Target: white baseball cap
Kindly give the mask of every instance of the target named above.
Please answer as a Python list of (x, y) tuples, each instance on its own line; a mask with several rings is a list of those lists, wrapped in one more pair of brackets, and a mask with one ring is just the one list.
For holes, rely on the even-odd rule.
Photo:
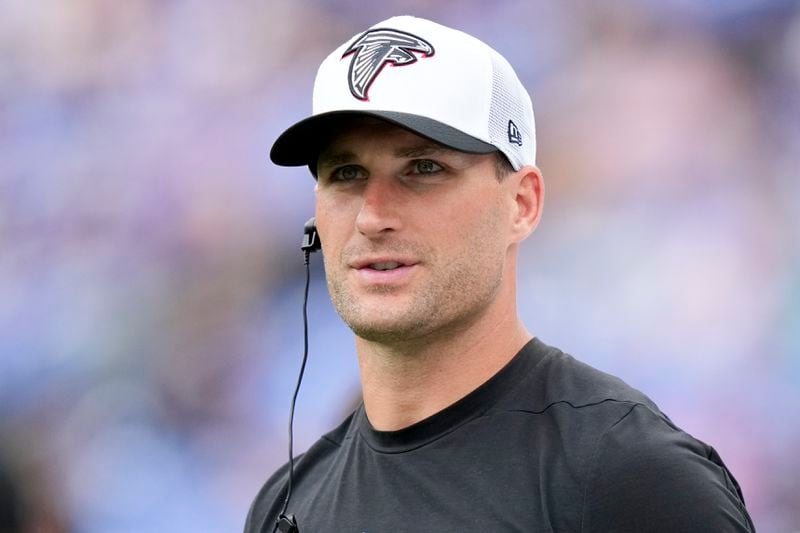
[(314, 83), (312, 116), (290, 126), (273, 144), (269, 157), (275, 164), (286, 166), (308, 165), (315, 174), (317, 156), (342, 118), (355, 115), (377, 117), (456, 150), (472, 153), (503, 152), (515, 170), (527, 165), (535, 165), (536, 149), (534, 116), (530, 96), (505, 58), (477, 38), (431, 21), (410, 16), (397, 16), (379, 23), (343, 44), (329, 55), (321, 64)]

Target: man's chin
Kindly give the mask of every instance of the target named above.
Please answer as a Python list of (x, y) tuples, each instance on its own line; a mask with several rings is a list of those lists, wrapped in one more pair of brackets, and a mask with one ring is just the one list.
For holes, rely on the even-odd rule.
[(345, 319), (345, 321), (355, 335), (364, 340), (382, 344), (391, 344), (410, 341), (424, 335), (429, 323), (421, 321), (391, 321), (387, 320), (375, 321), (369, 321), (351, 320)]

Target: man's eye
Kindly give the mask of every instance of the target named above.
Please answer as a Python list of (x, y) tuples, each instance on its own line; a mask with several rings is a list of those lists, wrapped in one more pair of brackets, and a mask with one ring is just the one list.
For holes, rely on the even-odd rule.
[(331, 176), (332, 181), (352, 181), (358, 179), (362, 176), (362, 172), (360, 168), (356, 166), (348, 165), (335, 170)]
[(424, 174), (432, 174), (443, 170), (443, 167), (437, 163), (431, 160), (423, 159), (425, 160), (418, 160), (414, 162), (414, 169), (415, 173)]

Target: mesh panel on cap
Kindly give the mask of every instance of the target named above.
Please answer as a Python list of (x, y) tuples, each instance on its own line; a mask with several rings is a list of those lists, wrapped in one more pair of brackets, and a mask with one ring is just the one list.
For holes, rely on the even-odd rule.
[[(493, 76), (492, 93), (489, 114), (489, 132), (491, 143), (498, 147), (508, 158), (516, 171), (526, 164), (534, 164), (535, 138), (532, 129), (533, 125), (530, 121), (524, 105), (527, 94), (519, 94), (520, 91), (524, 91), (510, 67), (498, 53), (491, 53)], [(512, 120), (521, 133), (523, 145), (519, 146), (509, 142), (508, 134), (509, 120)]]

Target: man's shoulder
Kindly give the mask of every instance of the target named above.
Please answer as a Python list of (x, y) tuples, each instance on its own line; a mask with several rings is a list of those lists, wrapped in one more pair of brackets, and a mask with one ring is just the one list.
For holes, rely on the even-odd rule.
[(507, 397), (507, 401), (520, 408), (526, 408), (533, 412), (543, 412), (554, 406), (560, 405), (575, 409), (581, 409), (598, 406), (600, 411), (607, 411), (621, 417), (635, 405), (641, 405), (656, 413), (660, 413), (655, 403), (647, 396), (618, 377), (595, 368), (559, 349), (548, 345), (538, 339), (533, 339), (523, 350), (520, 355), (530, 361), (524, 378), (514, 392)]
[(641, 524), (658, 525), (658, 530), (683, 531), (753, 531), (753, 525), (745, 508), (743, 495), (735, 478), (712, 447), (675, 426), (667, 418), (639, 405), (635, 405), (622, 419), (605, 431), (593, 452), (590, 473), (588, 477), (583, 519), (597, 531), (619, 526), (624, 530), (646, 530)]
[[(623, 530), (644, 530), (656, 523), (669, 524), (666, 529), (683, 530), (694, 520), (714, 525), (705, 530), (712, 530), (722, 522), (731, 531), (747, 531), (752, 529), (738, 484), (713, 448), (679, 428), (643, 393), (617, 377), (601, 371), (555, 348), (536, 342), (529, 346), (536, 354), (528, 357), (537, 362), (503, 408), (507, 410), (522, 410), (525, 414), (546, 416), (546, 422), (537, 426), (547, 428), (559, 436), (560, 450), (569, 456), (569, 461), (584, 482), (583, 523), (588, 530), (607, 530), (621, 524)], [(719, 518), (719, 509), (724, 509), (724, 520)]]
[(518, 445), (529, 446), (543, 453), (564, 456), (567, 464), (575, 476), (582, 477), (594, 460), (596, 451), (610, 431), (636, 411), (648, 412), (648, 416), (634, 416), (637, 425), (625, 424), (627, 435), (635, 441), (646, 434), (662, 436), (664, 426), (680, 432), (650, 398), (618, 377), (597, 369), (554, 347), (534, 338), (511, 364), (515, 366), (504, 371), (503, 384), (508, 385), (498, 396), (498, 401), (488, 410), (485, 424), (513, 427), (516, 435), (527, 436), (513, 440)]

